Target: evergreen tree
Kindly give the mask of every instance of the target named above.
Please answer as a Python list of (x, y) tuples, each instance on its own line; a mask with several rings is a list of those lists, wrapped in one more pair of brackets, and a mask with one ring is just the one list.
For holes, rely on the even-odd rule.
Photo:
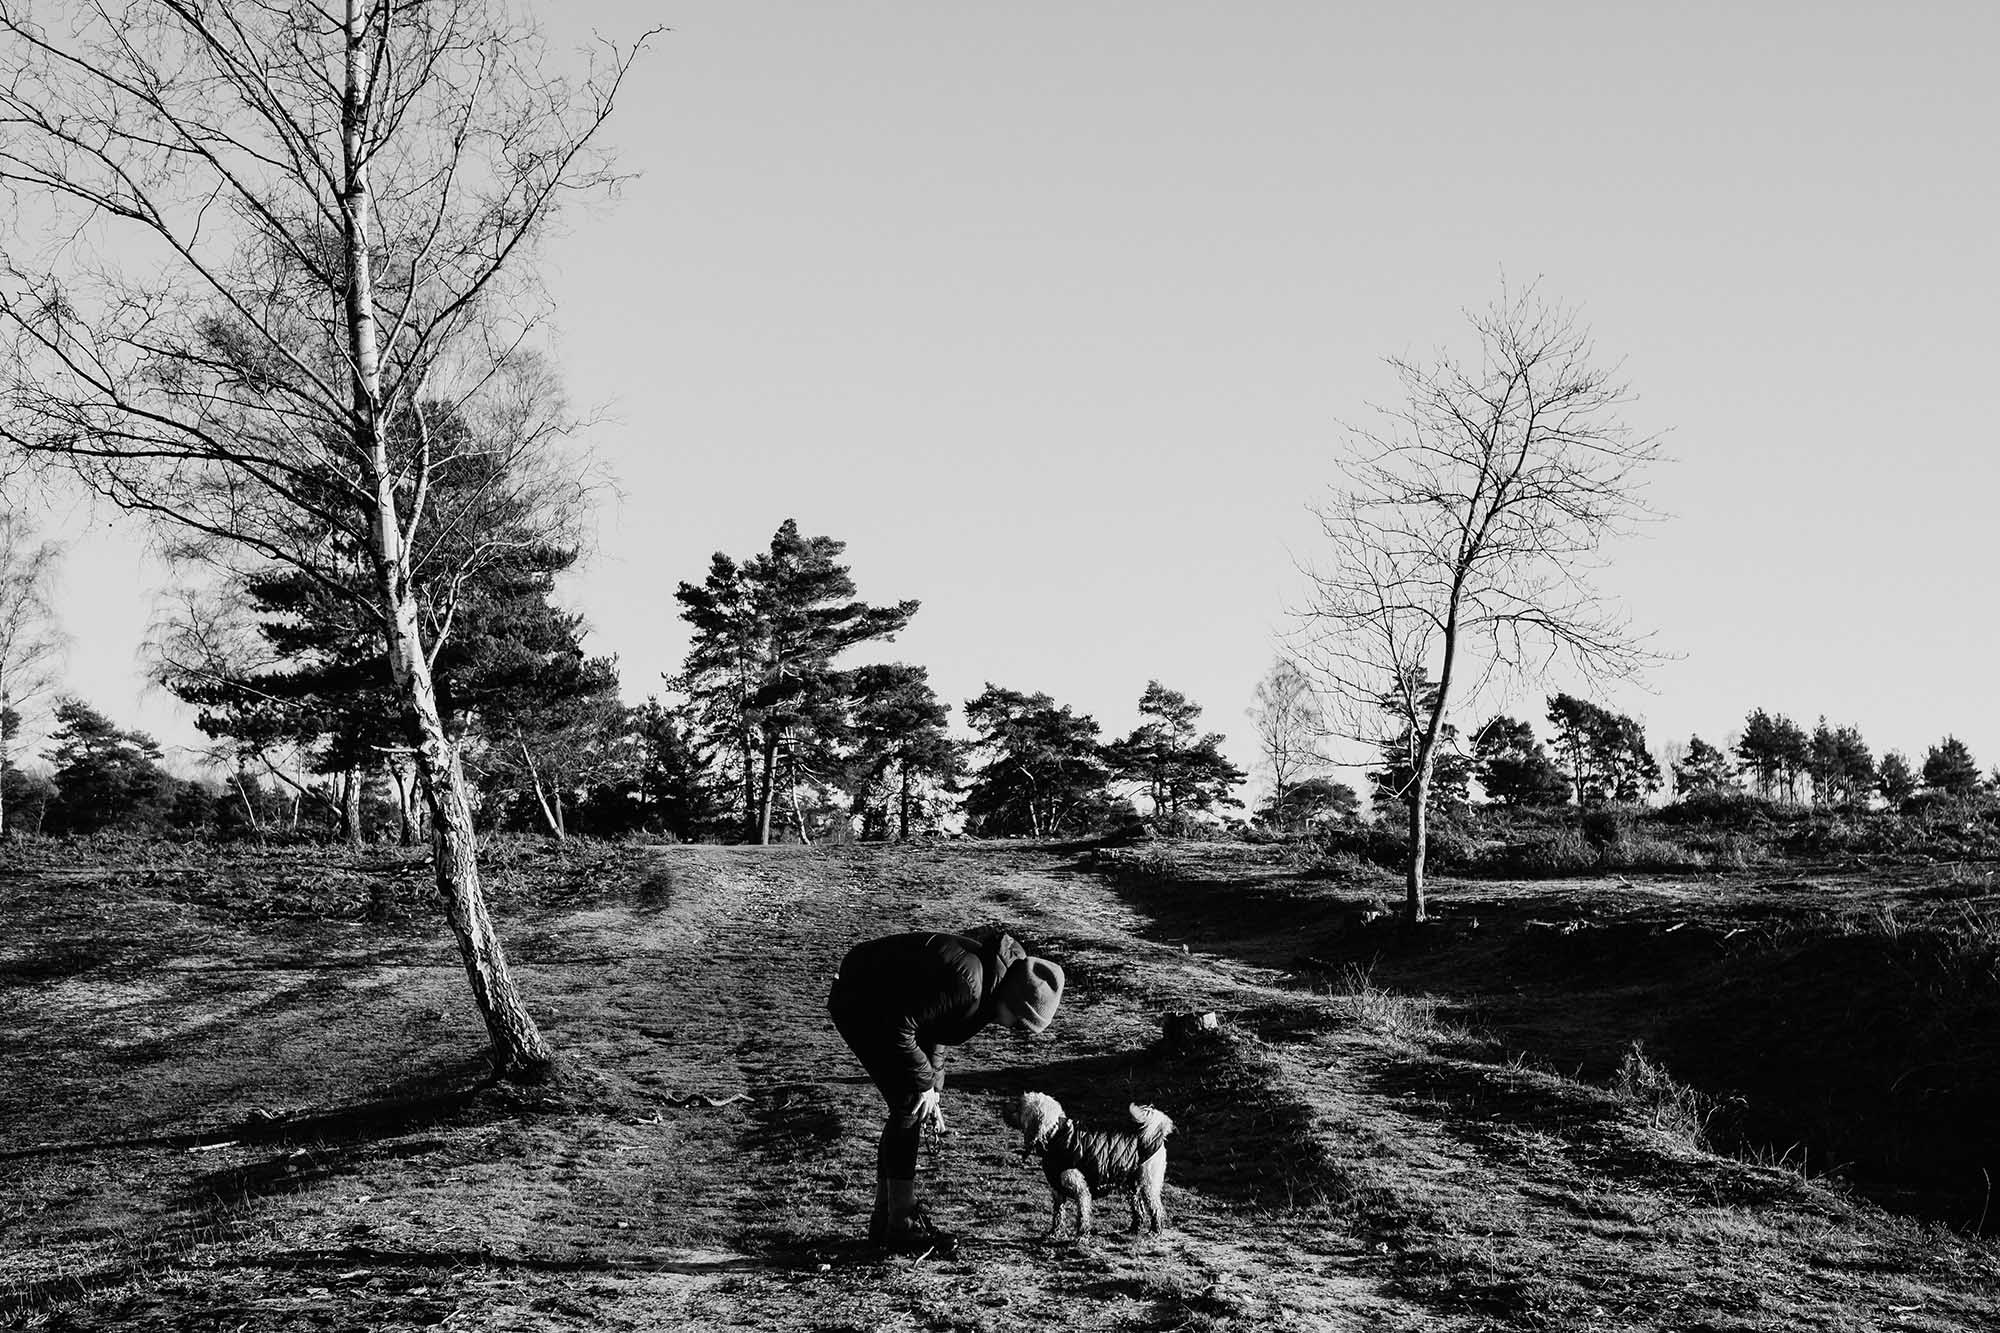
[[(1834, 796), (1841, 805), (1865, 805), (1876, 786), (1877, 768), (1873, 755), (1857, 728), (1849, 724), (1833, 730), (1827, 752)], [(1815, 735), (1815, 756), (1819, 754), (1819, 742)]]
[(1757, 709), (1748, 716), (1743, 735), (1735, 747), (1745, 772), (1753, 777), (1758, 795), (1770, 798), (1782, 792), (1787, 800), (1797, 801), (1799, 781), (1809, 770), (1811, 762), (1811, 742), (1805, 731), (1789, 718)]
[(1301, 780), (1288, 787), (1282, 797), (1275, 796), (1256, 811), (1255, 821), (1265, 827), (1287, 832), (1299, 832), (1314, 824), (1352, 821), (1359, 815), (1360, 797), (1349, 785), (1324, 777), (1314, 777)]
[(1810, 740), (1804, 729), (1787, 717), (1780, 716), (1775, 721), (1775, 742), (1780, 778), (1784, 786), (1787, 800), (1797, 804), (1800, 796), (1800, 781), (1806, 774), (1810, 761)]
[(965, 803), (970, 827), (983, 834), (1026, 834), (1038, 837), (1057, 836), (1096, 827), (1111, 804), (1105, 787), (1109, 775), (1095, 719), (1056, 704), (1046, 692), (1028, 695), (988, 683), (981, 694), (965, 704), (966, 721), (977, 737), (972, 747), (982, 761), (974, 772)]
[(1600, 715), (1601, 726), (1592, 739), (1596, 764), (1605, 775), (1614, 799), (1629, 803), (1642, 801), (1657, 791), (1662, 783), (1657, 761), (1651, 754), (1642, 725), (1630, 716), (1610, 714), (1607, 710)]
[[(196, 724), (208, 736), (232, 741), (239, 755), (256, 757), (283, 746), (311, 755), (311, 770), (336, 780), (338, 817), (347, 840), (360, 842), (360, 797), (367, 778), (390, 756), (414, 753), (414, 718), (398, 701), (380, 620), (372, 608), (374, 571), (362, 536), (301, 518), (283, 533), (289, 548), (318, 554), (238, 571), (222, 595), (243, 598), (264, 648), (254, 663), (221, 662), (214, 653), (163, 650), (156, 676), (169, 690), (200, 709)], [(411, 577), (428, 642), (440, 721), (455, 740), (465, 740), (474, 714), (501, 725), (485, 748), (516, 741), (517, 727), (491, 706), (495, 699), (552, 698), (529, 679), (569, 673), (580, 658), (581, 620), (552, 605), (555, 579), (577, 561), (577, 547), (549, 539), (544, 521), (505, 474), (506, 464), (463, 413), (447, 402), (421, 405), (422, 427), (436, 471), (426, 502), (438, 516), (413, 555)], [(419, 409), (405, 407), (387, 425), (400, 447), (415, 447)], [(402, 838), (411, 842), (416, 821), (414, 785), (400, 780)], [(176, 625), (181, 645), (202, 636), (206, 626)], [(316, 473), (300, 486), (334, 484)]]
[(1908, 761), (1900, 752), (1891, 750), (1884, 754), (1878, 767), (1875, 787), (1892, 809), (1899, 807), (1917, 791), (1918, 779)]
[(1730, 790), (1736, 787), (1735, 773), (1726, 754), (1696, 735), (1691, 737), (1686, 754), (1673, 768), (1676, 792), (1682, 797)]
[[(1371, 798), (1377, 810), (1408, 808), (1416, 788), (1414, 758), (1418, 740), (1409, 729), (1380, 741), (1381, 767), (1370, 771)], [(1457, 727), (1444, 723), (1443, 745), (1434, 754), (1428, 811), (1433, 818), (1448, 818), (1462, 814), (1468, 805), (1470, 781), (1473, 775), (1473, 759), (1457, 750)]]
[(178, 790), (178, 782), (158, 765), (163, 753), (153, 738), (142, 732), (121, 730), (102, 714), (79, 699), (65, 698), (56, 703), (55, 714), (58, 726), (52, 737), (53, 780), (58, 794), (43, 822), (48, 833), (84, 834), (105, 830), (151, 830), (167, 824)]
[(1742, 734), (1734, 748), (1743, 772), (1751, 778), (1757, 795), (1768, 799), (1775, 793), (1782, 765), (1775, 719), (1760, 707), (1748, 715)]
[[(479, 747), (475, 753), (486, 791), (502, 805), (509, 796), (531, 803), (545, 832), (559, 841), (568, 837), (568, 815), (592, 789), (605, 782), (623, 758), (626, 712), (619, 699), (615, 659), (584, 657), (578, 642), (581, 628), (576, 618), (558, 615), (554, 622), (567, 628), (553, 652), (538, 653), (524, 643), (507, 643), (511, 660), (504, 666), (488, 661), (484, 678), (469, 671), (462, 678), (477, 686)], [(476, 635), (462, 641), (477, 644)]]
[(1115, 775), (1145, 785), (1154, 816), (1177, 821), (1184, 812), (1211, 810), (1217, 804), (1241, 805), (1229, 793), (1248, 776), (1219, 752), (1225, 737), (1219, 733), (1199, 733), (1195, 724), (1203, 709), (1182, 694), (1152, 679), (1140, 697), (1138, 709), (1143, 722), (1129, 736), (1106, 747), (1105, 756)]
[(794, 520), (786, 519), (765, 552), (741, 564), (718, 552), (702, 585), (680, 583), (675, 596), (694, 632), (683, 673), (674, 683), (691, 697), (698, 721), (718, 743), (732, 748), (741, 785), (744, 835), (754, 841), (769, 842), (775, 796), (781, 776), (795, 794), (801, 782), (826, 776), (838, 730), (847, 715), (846, 683), (832, 663), (840, 654), (866, 641), (893, 639), (919, 608), (914, 599), (880, 608), (859, 601), (848, 568), (837, 562), (846, 545), (826, 536), (803, 538)]
[(729, 823), (725, 783), (715, 772), (714, 755), (704, 745), (688, 712), (651, 698), (634, 711), (630, 724), (640, 743), (641, 755), (637, 784), (645, 826), (682, 842), (693, 842), (722, 833)]
[(905, 841), (924, 818), (924, 789), (953, 791), (964, 768), (962, 748), (947, 735), (949, 708), (930, 687), (925, 667), (895, 664), (860, 667), (850, 674), (847, 681), (853, 702), (851, 781), (865, 836), (887, 836), (891, 808), (870, 798), (880, 786), (893, 802), (894, 837)]
[(1475, 772), (1488, 799), (1513, 808), (1558, 806), (1569, 803), (1572, 783), (1559, 766), (1551, 759), (1527, 722), (1497, 714), (1476, 732), (1474, 751)]
[(1650, 751), (1642, 725), (1630, 716), (1616, 714), (1592, 702), (1562, 693), (1549, 697), (1548, 718), (1555, 732), (1555, 748), (1568, 769), (1580, 805), (1611, 799), (1628, 802), (1639, 802), (1660, 788), (1662, 774)]
[(1957, 797), (1968, 796), (1977, 792), (1981, 782), (1980, 772), (1968, 747), (1955, 737), (1948, 735), (1938, 744), (1929, 748), (1922, 770), (1923, 785), (1928, 789), (1944, 795)]
[(1603, 710), (1588, 701), (1563, 693), (1549, 697), (1546, 717), (1553, 730), (1553, 743), (1557, 756), (1565, 766), (1579, 806), (1604, 798), (1608, 789), (1595, 768), (1593, 738), (1602, 728)]
[[(1435, 714), (1438, 683), (1411, 672), (1376, 696), (1376, 703), (1390, 721), (1377, 746), (1381, 766), (1368, 773), (1372, 803), (1378, 812), (1397, 807), (1412, 815), (1412, 826), (1419, 822), (1414, 816), (1415, 791), (1428, 790), (1422, 822), (1427, 826), (1434, 816), (1460, 814), (1467, 804), (1473, 762), (1460, 748), (1458, 728)], [(1438, 733), (1429, 746), (1418, 721), (1428, 716), (1435, 719)], [(1420, 763), (1427, 750), (1430, 756), (1429, 782), (1421, 781)]]

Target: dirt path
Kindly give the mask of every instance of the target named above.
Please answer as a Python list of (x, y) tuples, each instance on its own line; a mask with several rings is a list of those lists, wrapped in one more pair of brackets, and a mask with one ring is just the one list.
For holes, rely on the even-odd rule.
[[(56, 967), (0, 951), (0, 1038), (16, 1056), (0, 1109), (0, 1327), (228, 1329), (1312, 1329), (1970, 1329), (2000, 1326), (1992, 1252), (1855, 1207), (1789, 1174), (1698, 1154), (1602, 1093), (1530, 1068), (1469, 1056), (1391, 1003), (1311, 993), (1260, 954), (1211, 952), (1242, 931), (1202, 927), (1241, 908), (1224, 895), (1163, 925), (1063, 852), (1041, 848), (943, 846), (844, 850), (665, 848), (636, 853), (563, 910), (502, 912), (517, 972), (552, 1037), (603, 1083), (602, 1095), (576, 1105), (464, 1092), (463, 1053), (477, 1032), (450, 949), (432, 930), (392, 937), (353, 927), (249, 925), (139, 891)], [(863, 1245), (881, 1103), (826, 1022), (823, 1003), (836, 960), (854, 940), (896, 929), (1005, 923), (1067, 968), (1072, 982), (1056, 1027), (1038, 1039), (990, 1031), (953, 1055), (944, 1107), (954, 1131), (924, 1162), (937, 1215), (970, 1238), (956, 1260), (877, 1260)], [(1048, 1206), (1038, 1171), (1015, 1156), (999, 1109), (1027, 1087), (1054, 1093), (1081, 1119), (1115, 1115), (1128, 1099), (1155, 1102), (1174, 1114), (1164, 1237), (1134, 1243), (1112, 1228), (1090, 1248), (1041, 1241)], [(1163, 1014), (1219, 1012), (1218, 1036), (1162, 1045)], [(28, 929), (52, 949), (76, 924), (52, 908)]]
[[(1013, 1093), (1032, 1086), (1099, 1107), (1152, 1096), (1136, 1055), (1159, 1034), (1159, 1015), (1232, 993), (1239, 980), (1220, 964), (1131, 938), (1131, 916), (1094, 877), (1073, 873), (1049, 853), (886, 852), (821, 853), (683, 848), (661, 853), (672, 902), (652, 916), (592, 913), (555, 926), (573, 945), (599, 948), (625, 939), (633, 956), (581, 984), (575, 971), (530, 977), (538, 995), (571, 981), (561, 1003), (617, 1014), (650, 1041), (592, 1049), (586, 1057), (663, 1096), (750, 1097), (747, 1102), (666, 1111), (654, 1142), (638, 1141), (654, 1223), (624, 1247), (634, 1262), (659, 1257), (660, 1228), (709, 1270), (629, 1279), (606, 1318), (645, 1327), (668, 1297), (681, 1317), (715, 1327), (1133, 1328), (1239, 1319), (1264, 1327), (1352, 1328), (1439, 1327), (1426, 1312), (1383, 1295), (1360, 1247), (1327, 1210), (1290, 1212), (1246, 1197), (1210, 1197), (1168, 1179), (1172, 1230), (1158, 1241), (1131, 1242), (1114, 1229), (1086, 1251), (1039, 1240), (1048, 1205), (1038, 1173), (1014, 1155), (998, 1110)], [(1064, 961), (1075, 978), (1058, 1028), (1039, 1040), (992, 1032), (952, 1055), (945, 1108), (954, 1130), (923, 1167), (941, 1218), (970, 1235), (960, 1260), (877, 1263), (859, 1244), (871, 1200), (879, 1099), (825, 1022), (824, 997), (839, 956), (858, 938), (908, 927), (969, 925), (1005, 920)], [(1197, 1123), (1169, 1147), (1215, 1150)], [(1147, 976), (1171, 971), (1174, 985), (1154, 989)]]

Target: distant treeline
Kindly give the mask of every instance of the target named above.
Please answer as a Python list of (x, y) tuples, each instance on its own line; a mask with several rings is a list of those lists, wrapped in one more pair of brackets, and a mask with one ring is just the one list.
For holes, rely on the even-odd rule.
[[(932, 690), (925, 667), (900, 662), (847, 663), (869, 645), (892, 641), (920, 610), (915, 600), (876, 606), (860, 600), (838, 540), (803, 534), (787, 519), (764, 550), (742, 560), (717, 552), (701, 583), (682, 582), (673, 594), (692, 635), (684, 663), (641, 705), (619, 700), (615, 661), (586, 654), (584, 622), (554, 603), (555, 578), (575, 560), (574, 550), (529, 546), (458, 591), (453, 632), (434, 666), (441, 708), (478, 794), (484, 828), (718, 841), (904, 838), (951, 828), (985, 836), (1076, 836), (1146, 821), (1166, 830), (1249, 824), (1280, 832), (1360, 820), (1360, 795), (1333, 777), (1312, 680), (1283, 658), (1258, 687), (1253, 718), (1269, 789), (1262, 805), (1246, 813), (1236, 794), (1248, 776), (1222, 754), (1223, 735), (1200, 729), (1201, 706), (1153, 679), (1138, 697), (1139, 727), (1107, 741), (1095, 719), (1049, 697), (991, 683), (961, 706), (965, 735), (951, 735), (951, 707)], [(426, 823), (377, 632), (308, 579), (269, 576), (234, 586), (231, 611), (190, 609), (155, 645), (157, 680), (197, 709), (219, 776), (191, 781), (170, 775), (151, 736), (121, 729), (83, 700), (58, 697), (43, 773), (24, 771), (11, 744), (0, 751), (0, 788), (8, 831), (58, 836), (116, 830), (415, 841)], [(1823, 809), (1900, 808), (1918, 798), (1974, 796), (1989, 787), (1965, 744), (1947, 735), (1916, 766), (1895, 750), (1877, 760), (1856, 728), (1819, 722), (1812, 731), (1758, 708), (1726, 751), (1696, 735), (1656, 756), (1639, 721), (1561, 692), (1547, 698), (1547, 745), (1527, 720), (1496, 714), (1463, 739), (1451, 727), (1435, 761), (1429, 808), (1446, 821), (1474, 805), (1523, 811), (1681, 800), (1735, 792)], [(1408, 801), (1415, 746), (1407, 728), (1383, 739), (1367, 784), (1377, 813)], [(217, 651), (231, 613), (262, 651)], [(10, 708), (0, 715), (11, 743), (22, 719)]]

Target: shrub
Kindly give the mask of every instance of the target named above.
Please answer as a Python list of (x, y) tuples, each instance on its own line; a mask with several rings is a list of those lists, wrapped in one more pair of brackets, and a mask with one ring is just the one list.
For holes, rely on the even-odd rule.
[(1738, 870), (1770, 862), (1775, 855), (1762, 841), (1743, 833), (1728, 830), (1720, 832), (1690, 834), (1687, 839), (1688, 846), (1705, 857), (1708, 865), (1715, 870)]
[(1778, 809), (1768, 800), (1740, 790), (1713, 790), (1685, 795), (1654, 813), (1653, 818), (1669, 824), (1704, 824), (1746, 830), (1772, 824)]
[(1326, 861), (1350, 858), (1389, 869), (1400, 868), (1407, 860), (1407, 840), (1400, 832), (1379, 824), (1357, 824), (1330, 826), (1317, 838), (1318, 857)]
[(1612, 1079), (1612, 1091), (1621, 1099), (1640, 1109), (1654, 1126), (1696, 1150), (1709, 1150), (1709, 1126), (1717, 1111), (1716, 1100), (1694, 1088), (1677, 1082), (1663, 1066), (1646, 1057), (1642, 1044), (1635, 1040), (1625, 1053)]
[(1555, 877), (1591, 873), (1599, 867), (1600, 850), (1575, 829), (1554, 829), (1503, 845), (1490, 851), (1483, 859), (1483, 867), (1493, 872), (1530, 878)]
[(1605, 845), (1601, 850), (1601, 863), (1605, 868), (1625, 871), (1658, 872), (1688, 871), (1708, 868), (1711, 860), (1695, 847), (1634, 832), (1625, 839)]
[(1583, 818), (1578, 821), (1583, 827), (1583, 836), (1602, 847), (1618, 842), (1629, 842), (1638, 819), (1631, 810), (1621, 805), (1594, 805), (1583, 812)]

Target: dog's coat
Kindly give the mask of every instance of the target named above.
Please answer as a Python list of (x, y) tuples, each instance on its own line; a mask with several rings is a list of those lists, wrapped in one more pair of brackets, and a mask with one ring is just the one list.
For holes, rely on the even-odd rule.
[(1023, 1132), (1022, 1153), (1041, 1157), (1054, 1202), (1049, 1234), (1059, 1231), (1065, 1202), (1075, 1204), (1079, 1240), (1090, 1234), (1092, 1197), (1110, 1186), (1128, 1191), (1134, 1232), (1146, 1224), (1156, 1235), (1166, 1222), (1161, 1196), (1166, 1166), (1164, 1142), (1175, 1126), (1166, 1114), (1150, 1106), (1130, 1105), (1133, 1129), (1122, 1131), (1085, 1130), (1069, 1119), (1055, 1098), (1030, 1092), (1004, 1113), (1003, 1119)]

